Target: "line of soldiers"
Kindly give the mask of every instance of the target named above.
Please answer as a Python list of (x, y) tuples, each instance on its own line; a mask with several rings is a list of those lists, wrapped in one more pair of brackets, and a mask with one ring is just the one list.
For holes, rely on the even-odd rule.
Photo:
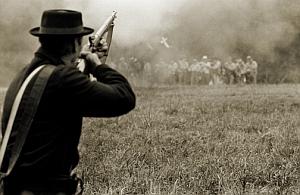
[(201, 60), (195, 59), (189, 62), (185, 57), (177, 61), (168, 62), (161, 60), (157, 63), (143, 62), (134, 57), (126, 58), (122, 57), (118, 63), (120, 67), (114, 67), (130, 78), (133, 82), (138, 84), (142, 82), (147, 83), (147, 82), (154, 83), (182, 84), (187, 85), (205, 85), (228, 84), (256, 84), (257, 78), (257, 70), (258, 66), (256, 61), (251, 56), (247, 56), (245, 63), (241, 58), (233, 60), (230, 56), (227, 61), (223, 63), (218, 59), (210, 59), (206, 56), (203, 56)]
[(225, 78), (227, 78), (227, 79), (226, 83), (230, 84), (237, 83), (256, 84), (257, 80), (257, 73), (258, 65), (256, 61), (250, 56), (247, 56), (246, 61), (245, 63), (241, 58), (234, 60), (233, 62), (231, 58), (230, 57), (228, 61), (224, 63), (225, 74)]
[(173, 75), (176, 83), (183, 84), (192, 84), (190, 85), (205, 84), (211, 85), (218, 84), (256, 84), (257, 78), (257, 70), (258, 66), (256, 61), (252, 59), (253, 58), (248, 55), (245, 63), (241, 58), (234, 60), (230, 57), (224, 64), (218, 59), (210, 60), (207, 56), (203, 56), (201, 60), (194, 59), (190, 65), (185, 59), (173, 63), (173, 68), (174, 70)]

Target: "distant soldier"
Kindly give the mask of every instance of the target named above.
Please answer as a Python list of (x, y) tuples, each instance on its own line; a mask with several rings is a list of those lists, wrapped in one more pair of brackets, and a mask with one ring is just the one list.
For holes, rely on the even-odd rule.
[(172, 68), (173, 66), (172, 70), (174, 71), (173, 75), (174, 73), (174, 80), (177, 85), (179, 82), (179, 65), (175, 60), (172, 64)]
[(204, 84), (209, 84), (209, 83), (211, 80), (210, 72), (211, 66), (211, 64), (207, 56), (203, 56), (200, 63), (201, 69), (201, 83)]
[(226, 74), (225, 76), (226, 80), (226, 83), (229, 84), (233, 84), (237, 82), (238, 75), (237, 74), (237, 63), (233, 62), (232, 58), (230, 56), (228, 60), (228, 61), (225, 62), (224, 66)]
[(191, 85), (194, 85), (199, 84), (199, 83), (201, 79), (201, 67), (200, 63), (197, 59), (193, 59), (193, 61), (190, 67), (189, 66), (189, 70), (191, 75)]
[(211, 67), (210, 71), (212, 79), (212, 84), (220, 84), (222, 83), (221, 76), (221, 61), (217, 59), (215, 60), (211, 63)]
[(160, 80), (161, 82), (170, 84), (169, 76), (170, 77), (169, 63), (165, 62), (167, 61), (161, 60), (160, 59), (159, 66), (160, 68), (158, 69), (159, 71)]
[(220, 77), (221, 81), (223, 84), (227, 84), (226, 72), (225, 63), (222, 63), (221, 61), (220, 73)]
[(124, 58), (126, 57), (121, 57), (119, 60), (119, 66), (117, 66), (118, 69), (117, 70), (121, 72), (123, 74), (128, 77), (130, 76), (129, 66), (128, 61)]
[(244, 84), (248, 82), (247, 81), (246, 76), (248, 71), (246, 63), (241, 59), (240, 60), (239, 64), (240, 74), (240, 83)]
[(185, 58), (184, 58), (180, 60), (179, 61), (178, 73), (179, 79), (179, 84), (186, 84), (187, 82), (186, 83), (187, 79), (187, 74), (189, 66), (189, 64)]
[(143, 62), (142, 62), (135, 57), (133, 56), (129, 58), (129, 63), (130, 61), (132, 73), (136, 79), (139, 79), (143, 77), (143, 74), (144, 66)]
[(246, 69), (245, 63), (241, 58), (237, 58), (235, 64), (236, 62), (236, 70), (235, 68), (236, 76), (236, 83), (240, 84), (244, 83), (245, 79), (245, 75)]
[(257, 70), (258, 66), (257, 62), (253, 60), (251, 56), (247, 56), (247, 60), (245, 65), (247, 70), (245, 75), (246, 81), (246, 83), (256, 84), (257, 82)]
[(148, 82), (152, 84), (154, 83), (154, 78), (153, 80), (154, 72), (153, 67), (151, 63), (150, 62), (146, 62), (144, 66), (144, 74), (143, 72), (144, 77), (143, 79), (144, 85), (147, 81)]
[(176, 71), (178, 67), (178, 65), (175, 61), (171, 61), (168, 65), (169, 76), (168, 80), (171, 84), (175, 84), (176, 82)]

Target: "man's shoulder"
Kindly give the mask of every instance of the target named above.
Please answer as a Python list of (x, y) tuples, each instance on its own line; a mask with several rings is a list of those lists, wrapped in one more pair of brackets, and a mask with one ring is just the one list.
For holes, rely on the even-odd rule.
[(82, 73), (78, 68), (70, 66), (62, 65), (57, 65), (55, 68), (54, 72), (52, 73), (56, 76), (62, 77), (67, 76), (74, 75), (74, 76), (78, 75), (82, 75)]
[(88, 76), (82, 73), (78, 68), (70, 66), (62, 65), (58, 65), (53, 72), (50, 79), (50, 82), (55, 85), (56, 84), (63, 88), (72, 85), (72, 86), (81, 83), (85, 83), (89, 81), (89, 80)]

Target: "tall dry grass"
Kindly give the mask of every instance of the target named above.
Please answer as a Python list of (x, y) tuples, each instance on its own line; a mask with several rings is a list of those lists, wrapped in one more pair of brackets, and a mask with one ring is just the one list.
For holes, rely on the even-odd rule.
[[(136, 88), (137, 100), (137, 108), (127, 115), (118, 118), (104, 119), (96, 119), (88, 118), (84, 119), (83, 132), (80, 147), (81, 161), (76, 171), (84, 176), (85, 188), (85, 194), (145, 194), (149, 195), (201, 194), (300, 194), (300, 132), (299, 128), (300, 98), (300, 85), (260, 85), (256, 86), (237, 86), (187, 87), (181, 86), (153, 88)], [(3, 102), (3, 91), (0, 96), (0, 102)]]
[(300, 85), (260, 85), (256, 86), (238, 86), (186, 87), (136, 88), (137, 100), (137, 108), (126, 116), (112, 119), (85, 119), (80, 149), (82, 158), (77, 171), (83, 173), (85, 180), (86, 194), (231, 194), (300, 194), (300, 132), (299, 128), (300, 96)]

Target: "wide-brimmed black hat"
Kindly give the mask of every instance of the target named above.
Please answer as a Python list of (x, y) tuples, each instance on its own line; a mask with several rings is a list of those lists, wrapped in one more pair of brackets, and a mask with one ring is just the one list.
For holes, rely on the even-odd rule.
[(60, 9), (57, 9), (53, 10), (48, 10), (44, 11), (42, 17), (41, 22), (41, 26), (39, 27), (34, 28), (30, 30), (30, 33), (35, 36), (54, 35), (65, 35), (82, 36), (90, 34), (94, 31), (92, 28), (84, 27), (83, 24), (82, 19), (82, 15), (80, 12), (71, 10)]

